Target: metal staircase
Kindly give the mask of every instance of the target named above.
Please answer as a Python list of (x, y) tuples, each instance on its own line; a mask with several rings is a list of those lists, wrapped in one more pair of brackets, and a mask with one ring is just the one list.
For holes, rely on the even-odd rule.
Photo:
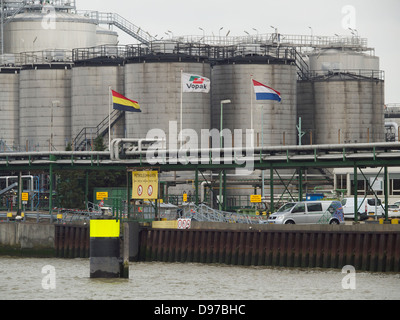
[(13, 188), (18, 186), (18, 182), (16, 182), (11, 185), (2, 190), (0, 190), (0, 195), (2, 195), (7, 192), (13, 189)]
[[(87, 150), (87, 145), (91, 145), (91, 141), (95, 139), (100, 136), (104, 137), (108, 132), (109, 128), (108, 126), (109, 120), (108, 116), (100, 122), (96, 127), (84, 127), (77, 135), (73, 141), (73, 147), (75, 151), (83, 150)], [(124, 116), (125, 112), (118, 110), (113, 110), (110, 115), (110, 127), (113, 127), (118, 120), (120, 120), (122, 116)]]
[(77, 14), (84, 16), (91, 19), (96, 24), (106, 24), (115, 26), (143, 44), (148, 44), (156, 39), (147, 32), (143, 30), (118, 14), (112, 13), (106, 13), (95, 11), (85, 11), (77, 10)]

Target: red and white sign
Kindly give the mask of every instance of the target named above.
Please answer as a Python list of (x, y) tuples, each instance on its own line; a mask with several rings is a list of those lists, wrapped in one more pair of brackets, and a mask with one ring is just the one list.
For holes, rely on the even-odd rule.
[(137, 191), (137, 193), (140, 197), (143, 193), (143, 189), (142, 185), (139, 185)]
[(178, 219), (178, 229), (190, 229), (191, 227), (191, 219)]
[(153, 193), (153, 189), (152, 185), (149, 185), (147, 191), (149, 197), (151, 197)]

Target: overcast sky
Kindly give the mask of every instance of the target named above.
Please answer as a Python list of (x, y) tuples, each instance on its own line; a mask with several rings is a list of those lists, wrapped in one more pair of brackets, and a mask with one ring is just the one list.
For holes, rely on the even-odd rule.
[[(138, 1), (116, 0), (76, 0), (77, 8), (81, 10), (90, 10), (117, 13), (154, 36), (163, 37), (169, 29), (175, 36), (190, 35), (203, 35), (199, 27), (205, 30), (206, 35), (226, 34), (230, 29), (230, 36), (244, 36), (246, 31), (252, 34), (256, 34), (253, 28), (261, 34), (270, 33), (274, 31), (270, 26), (276, 27), (280, 33), (295, 35), (311, 35), (311, 28), (314, 36), (334, 36), (335, 34), (351, 36), (351, 32), (346, 27), (350, 25), (354, 26), (360, 36), (368, 39), (368, 46), (375, 48), (375, 53), (380, 59), (380, 69), (385, 71), (386, 76), (385, 97), (385, 103), (400, 103), (400, 0), (301, 0), (282, 0), (276, 1), (258, 0), (154, 0)], [(133, 42), (121, 32), (116, 29), (121, 36), (120, 44), (128, 44)]]

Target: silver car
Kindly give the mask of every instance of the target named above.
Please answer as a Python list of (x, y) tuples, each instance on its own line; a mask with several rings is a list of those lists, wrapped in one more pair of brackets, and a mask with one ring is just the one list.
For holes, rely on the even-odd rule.
[(294, 202), (288, 203), (283, 206), (276, 212), (269, 217), (268, 222), (270, 224), (345, 224), (342, 205), (340, 201), (308, 201), (306, 202)]

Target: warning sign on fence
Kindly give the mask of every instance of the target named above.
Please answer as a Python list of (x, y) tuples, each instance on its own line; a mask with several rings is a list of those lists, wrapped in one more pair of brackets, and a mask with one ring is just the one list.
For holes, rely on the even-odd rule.
[(132, 199), (143, 199), (154, 200), (158, 198), (158, 171), (132, 171)]
[(178, 229), (190, 229), (191, 227), (191, 219), (178, 219)]

